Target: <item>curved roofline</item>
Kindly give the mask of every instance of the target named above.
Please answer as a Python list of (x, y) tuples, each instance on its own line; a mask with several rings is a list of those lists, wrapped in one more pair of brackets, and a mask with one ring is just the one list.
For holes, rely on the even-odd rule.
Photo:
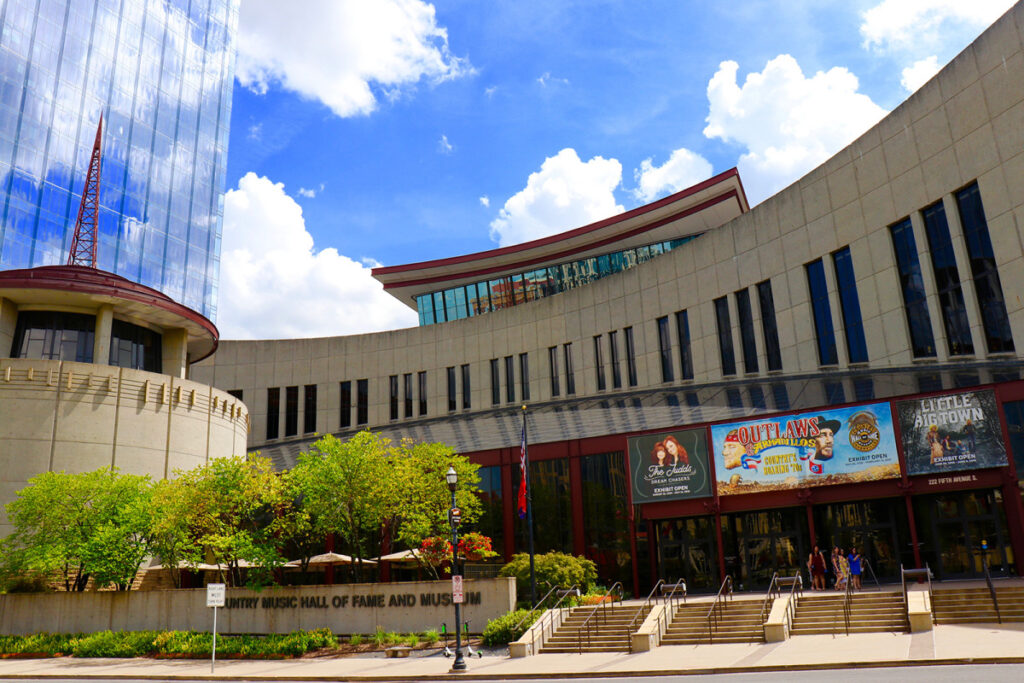
[(653, 211), (709, 188), (727, 179), (735, 177), (740, 187), (741, 206), (750, 207), (737, 168), (734, 167), (697, 184), (673, 194), (623, 213), (577, 228), (518, 244), (452, 257), (392, 266), (383, 266), (372, 269), (371, 273), (374, 277), (424, 269), (448, 266), (513, 254), (534, 249), (590, 233)]
[(219, 331), (214, 323), (198, 312), (179, 303), (159, 291), (110, 272), (84, 266), (41, 266), (33, 268), (0, 271), (0, 289), (44, 289), (107, 296), (149, 305), (190, 321), (205, 330), (213, 340), (210, 352), (190, 362), (195, 363), (208, 357), (216, 351), (219, 343)]

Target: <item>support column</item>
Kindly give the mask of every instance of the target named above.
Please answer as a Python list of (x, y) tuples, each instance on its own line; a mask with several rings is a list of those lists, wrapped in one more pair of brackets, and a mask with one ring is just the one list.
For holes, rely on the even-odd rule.
[(112, 332), (113, 310), (113, 305), (102, 305), (97, 312), (95, 325), (93, 363), (100, 365), (109, 365)]
[(913, 503), (911, 494), (908, 490), (904, 495), (907, 512), (908, 520), (915, 565), (916, 568), (923, 568), (923, 564), (921, 556), (920, 547), (916, 526), (916, 522), (913, 510)]
[(162, 348), (162, 373), (181, 379), (186, 379), (187, 359), (187, 346), (188, 332), (182, 328), (173, 328), (167, 330), (163, 333), (161, 342)]

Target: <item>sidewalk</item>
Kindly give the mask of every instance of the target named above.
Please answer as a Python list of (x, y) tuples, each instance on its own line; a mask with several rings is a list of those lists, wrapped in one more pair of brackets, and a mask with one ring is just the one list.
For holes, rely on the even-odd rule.
[[(846, 636), (797, 636), (781, 643), (663, 646), (642, 654), (610, 653), (578, 655), (552, 654), (516, 659), (500, 656), (467, 659), (468, 671), (458, 678), (559, 678), (603, 676), (631, 676), (803, 669), (969, 663), (1024, 662), (1024, 624), (938, 625), (933, 631), (917, 634), (865, 634)], [(0, 660), (0, 679), (38, 677), (85, 678), (270, 680), (434, 680), (453, 677), (449, 672), (452, 660), (436, 655), (387, 660), (381, 656), (265, 661), (218, 661), (215, 675), (211, 677), (209, 660), (16, 659)]]

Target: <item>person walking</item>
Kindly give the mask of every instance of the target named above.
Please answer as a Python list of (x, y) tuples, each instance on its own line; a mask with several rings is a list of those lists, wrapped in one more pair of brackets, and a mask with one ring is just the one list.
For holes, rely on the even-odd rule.
[(825, 576), (826, 562), (823, 553), (820, 551), (819, 546), (815, 545), (808, 559), (808, 568), (811, 575), (811, 590), (825, 590)]
[(857, 550), (856, 546), (852, 546), (848, 558), (850, 574), (850, 580), (852, 580), (854, 590), (862, 590), (861, 586), (862, 560), (861, 556)]

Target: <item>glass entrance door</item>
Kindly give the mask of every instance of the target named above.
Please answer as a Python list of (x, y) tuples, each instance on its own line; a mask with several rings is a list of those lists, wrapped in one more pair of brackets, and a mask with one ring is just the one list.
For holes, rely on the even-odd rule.
[(698, 517), (694, 518), (661, 521), (657, 525), (660, 578), (669, 583), (684, 578), (689, 593), (716, 591), (719, 585), (719, 575), (713, 521), (713, 517)]
[(806, 512), (801, 508), (724, 515), (722, 519), (726, 561), (726, 571), (733, 576), (736, 590), (750, 590), (767, 588), (775, 571), (790, 576), (805, 569), (809, 548)]
[(855, 546), (863, 558), (868, 561), (870, 569), (864, 569), (865, 581), (872, 581), (872, 572), (881, 581), (898, 581), (900, 564), (913, 567), (913, 550), (906, 541), (900, 540), (909, 538), (906, 509), (903, 499), (883, 499), (878, 500), (820, 505), (815, 507), (815, 532), (819, 543), (827, 557), (831, 548), (838, 545), (847, 553)]
[(1008, 544), (1001, 493), (997, 488), (992, 490), (922, 496), (914, 500), (915, 517), (922, 543), (922, 560), (928, 564), (940, 579), (979, 578), (984, 576), (982, 541), (986, 541), (988, 549), (985, 555), (992, 575), (1008, 575), (1014, 564), (1012, 549)]

